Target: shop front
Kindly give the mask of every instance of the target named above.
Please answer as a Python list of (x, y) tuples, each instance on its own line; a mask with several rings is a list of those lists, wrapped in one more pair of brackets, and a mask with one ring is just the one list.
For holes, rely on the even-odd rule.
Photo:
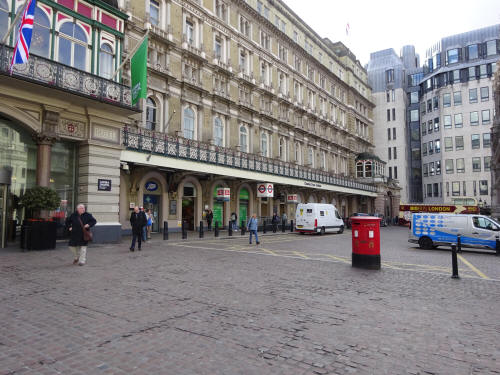
[[(7, 171), (10, 175), (10, 185), (4, 190), (3, 197), (5, 203), (1, 208), (1, 215), (4, 219), (1, 223), (1, 232), (5, 234), (4, 238), (8, 241), (14, 241), (22, 223), (26, 219), (24, 210), (19, 205), (19, 200), (26, 190), (36, 185), (38, 162), (38, 147), (33, 138), (34, 134), (21, 124), (0, 114), (0, 169)], [(56, 191), (59, 195), (61, 200), (60, 205), (57, 209), (49, 213), (50, 218), (57, 222), (58, 229), (57, 234), (59, 238), (64, 237), (64, 222), (66, 218), (75, 208), (75, 173), (76, 167), (75, 162), (76, 144), (59, 140), (53, 144), (50, 160), (50, 176), (48, 186)]]
[(242, 222), (245, 221), (245, 226), (247, 222), (248, 224), (249, 212), (249, 202), (250, 196), (249, 192), (246, 188), (242, 188), (240, 191), (239, 196), (239, 212), (238, 216), (239, 220), (239, 227), (243, 226)]

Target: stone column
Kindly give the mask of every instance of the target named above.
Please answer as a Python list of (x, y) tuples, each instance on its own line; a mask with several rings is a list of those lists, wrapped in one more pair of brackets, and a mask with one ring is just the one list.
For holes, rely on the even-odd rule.
[(377, 213), (385, 215), (385, 195), (382, 193), (378, 193), (377, 197), (375, 198), (374, 205), (374, 209), (375, 213)]
[(41, 132), (35, 135), (34, 139), (37, 144), (37, 161), (36, 184), (44, 187), (48, 187), (50, 183), (51, 157), (51, 150), (52, 146), (57, 139), (56, 131), (59, 119), (59, 113), (50, 111), (45, 111), (44, 114)]

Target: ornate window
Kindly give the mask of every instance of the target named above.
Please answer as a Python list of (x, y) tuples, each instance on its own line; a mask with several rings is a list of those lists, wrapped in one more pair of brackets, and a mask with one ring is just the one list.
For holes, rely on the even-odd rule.
[(295, 162), (300, 165), (301, 163), (301, 150), (300, 143), (296, 142), (295, 145)]
[(151, 98), (147, 98), (146, 103), (146, 129), (151, 130), (156, 130), (157, 112), (157, 107), (155, 101)]
[(268, 157), (269, 156), (268, 149), (268, 137), (267, 133), (263, 132), (261, 134), (261, 150), (262, 156)]
[(364, 176), (364, 166), (362, 161), (358, 161), (356, 164), (356, 170), (357, 178), (363, 178)]
[(3, 34), (8, 28), (9, 26), (9, 8), (8, 1), (6, 0), (0, 0), (0, 31), (1, 29)]
[(365, 161), (364, 164), (364, 177), (372, 177), (372, 162), (370, 161)]
[(154, 0), (149, 0), (149, 19), (151, 24), (157, 26), (161, 25), (160, 24), (160, 5), (158, 1)]
[(65, 64), (81, 70), (87, 70), (87, 61), (88, 41), (86, 33), (80, 25), (72, 22), (64, 22), (59, 29), (58, 48), (58, 61)]
[(312, 147), (310, 147), (308, 153), (308, 160), (309, 164), (313, 169), (314, 167), (314, 152)]
[(239, 131), (239, 135), (240, 145), (241, 151), (246, 152), (248, 152), (248, 133), (247, 128), (243, 125), (241, 125)]
[[(51, 37), (50, 26), (50, 22), (49, 18), (43, 10), (37, 7), (35, 11), (34, 23), (33, 28), (33, 34), (30, 49), (30, 53), (44, 57), (49, 59), (50, 51), (50, 43)], [(2, 29), (3, 25), (1, 18), (2, 18), (1, 11), (2, 13), (2, 2), (6, 0), (0, 0), (0, 29)]]
[(99, 61), (99, 76), (109, 79), (112, 77), (114, 68), (114, 56), (112, 47), (107, 43), (103, 43), (100, 48)]
[(283, 161), (286, 161), (286, 143), (284, 138), (282, 137), (280, 137), (279, 142), (279, 159)]
[(224, 145), (224, 127), (222, 121), (219, 117), (215, 117), (214, 122), (214, 142), (216, 146), (223, 147)]
[(193, 110), (189, 107), (188, 107), (184, 109), (183, 130), (183, 134), (185, 138), (190, 139), (195, 139), (195, 114)]

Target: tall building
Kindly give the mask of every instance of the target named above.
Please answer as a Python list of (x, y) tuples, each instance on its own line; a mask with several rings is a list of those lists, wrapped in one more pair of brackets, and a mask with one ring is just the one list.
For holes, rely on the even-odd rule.
[(494, 110), (492, 83), (497, 61), (500, 57), (500, 24), (444, 38), (426, 52), (425, 76), (421, 82), (420, 113), (413, 109), (409, 116), (421, 122), (423, 177), (423, 194), (425, 203), (450, 203), (459, 198), (476, 198), (480, 205), (491, 205), (491, 129)]
[(371, 53), (367, 69), (370, 84), (372, 88), (372, 96), (375, 104), (374, 113), (374, 132), (375, 154), (386, 163), (386, 171), (388, 179), (398, 181), (401, 188), (401, 202), (410, 202), (408, 159), (408, 135), (406, 123), (407, 96), (406, 89), (406, 70), (402, 59), (397, 55), (392, 48)]
[[(383, 201), (390, 189), (376, 186), (373, 179), (383, 173), (383, 164), (358, 161), (357, 156), (373, 149), (373, 105), (366, 72), (352, 53), (343, 45), (322, 38), (281, 1), (231, 1), (213, 0), (176, 2), (132, 0), (128, 6), (129, 18), (126, 49), (130, 50), (149, 28), (149, 92), (142, 104), (143, 114), (137, 126), (124, 128), (121, 183), (120, 221), (126, 224), (131, 202), (152, 207), (158, 223), (168, 221), (172, 229), (184, 222), (191, 228), (197, 228), (206, 209), (213, 209), (215, 220), (225, 225), (234, 211), (242, 222), (253, 212), (265, 219), (275, 212), (293, 217), (297, 202), (324, 202), (336, 204), (343, 217), (357, 211), (373, 212), (376, 198)], [(274, 197), (259, 197), (258, 183), (274, 183)], [(357, 174), (357, 163), (367, 167)], [(227, 197), (217, 195), (224, 187)]]
[(494, 80), (493, 91), (494, 89), (495, 112), (494, 110), (495, 115), (492, 130), (492, 153), (491, 170), (492, 174), (491, 193), (492, 197), (491, 208), (492, 216), (496, 218), (497, 220), (500, 219), (500, 68), (500, 60), (497, 64)]

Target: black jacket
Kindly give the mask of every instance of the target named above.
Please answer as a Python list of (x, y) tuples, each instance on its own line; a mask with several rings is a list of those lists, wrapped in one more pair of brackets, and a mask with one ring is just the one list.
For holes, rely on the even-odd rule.
[(207, 212), (206, 218), (207, 222), (212, 222), (213, 218), (213, 213), (209, 212), (208, 214)]
[(87, 224), (92, 227), (96, 224), (96, 220), (89, 212), (85, 212), (81, 215), (78, 214), (78, 212), (75, 212), (67, 218), (65, 222), (65, 226), (68, 231), (71, 228), (70, 234), (69, 246), (86, 246), (88, 242), (83, 240), (83, 233), (82, 226), (79, 219), (81, 219), (84, 226)]
[(132, 228), (132, 232), (137, 233), (135, 234), (140, 234), (142, 233), (142, 229), (147, 223), (147, 219), (145, 213), (142, 211), (135, 213), (135, 211), (131, 212), (130, 221)]
[(272, 220), (272, 224), (278, 224), (280, 221), (280, 219), (278, 215), (273, 215)]

